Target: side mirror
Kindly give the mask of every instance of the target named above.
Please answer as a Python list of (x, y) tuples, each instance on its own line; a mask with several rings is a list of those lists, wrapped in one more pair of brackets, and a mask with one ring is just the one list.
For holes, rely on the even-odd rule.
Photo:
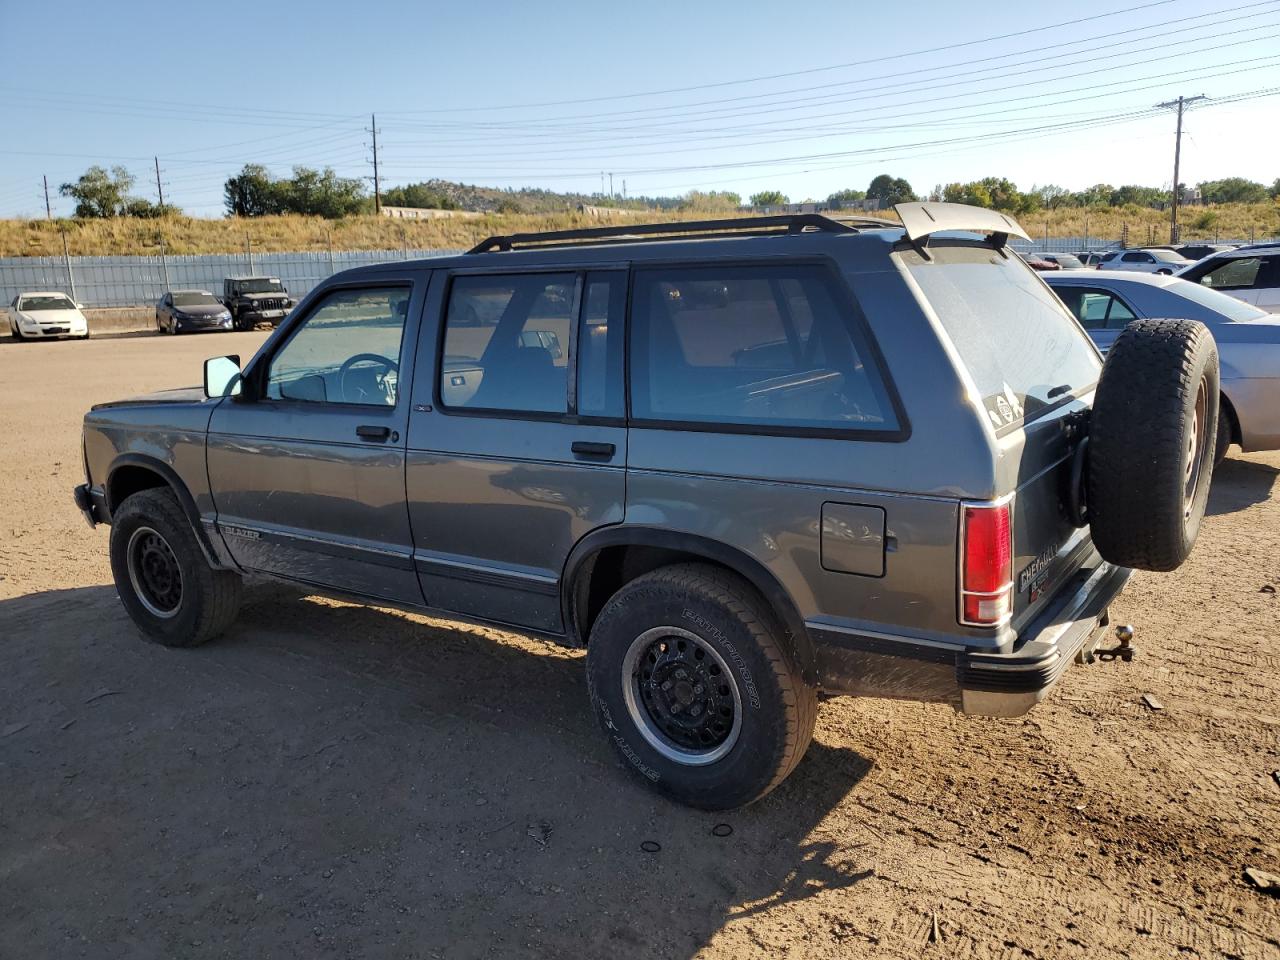
[(204, 374), (203, 383), (205, 396), (210, 398), (240, 395), (242, 382), (239, 354), (208, 359), (204, 364)]
[(75, 307), (79, 310), (83, 310), (86, 309), (85, 304), (81, 303), (82, 302), (77, 302)]

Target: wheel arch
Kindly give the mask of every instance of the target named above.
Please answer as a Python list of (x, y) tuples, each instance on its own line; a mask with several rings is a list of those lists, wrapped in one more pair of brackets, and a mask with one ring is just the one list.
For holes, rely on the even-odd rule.
[(561, 582), (561, 602), (567, 638), (578, 646), (585, 646), (591, 626), (610, 596), (627, 583), (659, 567), (682, 562), (707, 562), (741, 576), (757, 591), (791, 637), (806, 680), (816, 676), (816, 660), (804, 622), (790, 594), (768, 567), (738, 548), (697, 534), (633, 525), (616, 525), (592, 532), (581, 539), (569, 555)]
[(1243, 446), (1243, 437), (1238, 415), (1226, 389), (1226, 383), (1221, 383), (1220, 388), (1220, 400), (1219, 417), (1226, 416), (1228, 420), (1230, 439), (1232, 443)]
[(112, 515), (128, 496), (143, 490), (166, 487), (173, 491), (208, 562), (216, 569), (227, 568), (209, 540), (193, 497), (177, 472), (169, 465), (154, 457), (136, 453), (126, 453), (116, 457), (109, 470), (103, 487), (108, 514)]

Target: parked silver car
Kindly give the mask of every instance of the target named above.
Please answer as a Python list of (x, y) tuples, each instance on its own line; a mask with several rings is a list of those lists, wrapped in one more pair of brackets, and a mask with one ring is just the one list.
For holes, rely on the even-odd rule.
[(1105, 353), (1129, 322), (1141, 318), (1181, 318), (1195, 320), (1208, 326), (1219, 346), (1222, 397), (1216, 450), (1219, 461), (1233, 442), (1246, 451), (1280, 449), (1280, 317), (1210, 288), (1174, 277), (1142, 274), (1121, 274), (1084, 270), (1055, 273), (1044, 277)]
[(898, 204), (902, 226), (797, 215), (611, 227), (494, 237), (462, 256), (360, 267), (325, 280), (288, 316), (243, 369), (229, 356), (207, 362), (204, 387), (97, 406), (84, 417), (85, 481), (74, 494), (89, 523), (111, 523), (109, 555), (121, 603), (146, 636), (173, 647), (204, 643), (232, 625), (244, 575), (278, 578), (314, 591), (514, 628), (586, 649), (587, 687), (594, 713), (619, 758), (649, 784), (684, 802), (713, 809), (747, 803), (767, 793), (796, 767), (811, 740), (819, 694), (871, 695), (946, 703), (973, 715), (1019, 716), (1043, 698), (1073, 661), (1105, 637), (1110, 604), (1135, 569), (1173, 570), (1192, 550), (1208, 496), (1219, 395), (1217, 350), (1204, 325), (1189, 321), (1143, 321), (1122, 333), (1105, 361), (1059, 300), (1007, 244), (1026, 232), (1006, 214), (948, 203)]
[(1104, 255), (1096, 266), (1099, 271), (1119, 271), (1170, 275), (1181, 269), (1191, 265), (1192, 261), (1171, 250), (1160, 248), (1145, 248), (1112, 251)]

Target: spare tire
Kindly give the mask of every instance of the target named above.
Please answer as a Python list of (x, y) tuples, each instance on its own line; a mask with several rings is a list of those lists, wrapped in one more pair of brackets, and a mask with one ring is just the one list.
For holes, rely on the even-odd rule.
[(1172, 571), (1184, 562), (1194, 544), (1205, 509), (1214, 465), (1219, 407), (1219, 363), (1215, 340), (1203, 323), (1187, 320), (1136, 320), (1126, 327), (1108, 352), (1097, 391), (1090, 426), (1087, 471), (1088, 517), (1095, 546), (1105, 560), (1121, 566), (1154, 571)]

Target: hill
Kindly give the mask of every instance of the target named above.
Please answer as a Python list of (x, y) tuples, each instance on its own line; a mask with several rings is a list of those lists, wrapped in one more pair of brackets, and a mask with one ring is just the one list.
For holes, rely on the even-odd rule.
[[(629, 211), (599, 220), (573, 211), (538, 213), (490, 212), (479, 218), (414, 221), (362, 215), (336, 220), (291, 215), (254, 218), (201, 219), (171, 216), (155, 220), (124, 218), (76, 221), (0, 220), (0, 257), (62, 256), (64, 230), (71, 255), (154, 255), (160, 253), (160, 241), (171, 255), (241, 252), (252, 241), (254, 253), (333, 250), (466, 248), (488, 235), (600, 225), (607, 222), (667, 221), (692, 217), (744, 215), (695, 208), (648, 210), (641, 216)], [(1117, 208), (1070, 209), (1022, 215), (1021, 224), (1035, 237), (1090, 237), (1116, 242), (1127, 224), (1130, 244), (1165, 243), (1168, 235), (1168, 213), (1132, 206)], [(1270, 238), (1280, 233), (1280, 203), (1274, 202), (1183, 208), (1183, 240)], [(502, 196), (508, 193), (480, 188), (464, 188)], [(543, 191), (512, 191), (528, 198)], [(563, 203), (569, 194), (547, 194)]]

